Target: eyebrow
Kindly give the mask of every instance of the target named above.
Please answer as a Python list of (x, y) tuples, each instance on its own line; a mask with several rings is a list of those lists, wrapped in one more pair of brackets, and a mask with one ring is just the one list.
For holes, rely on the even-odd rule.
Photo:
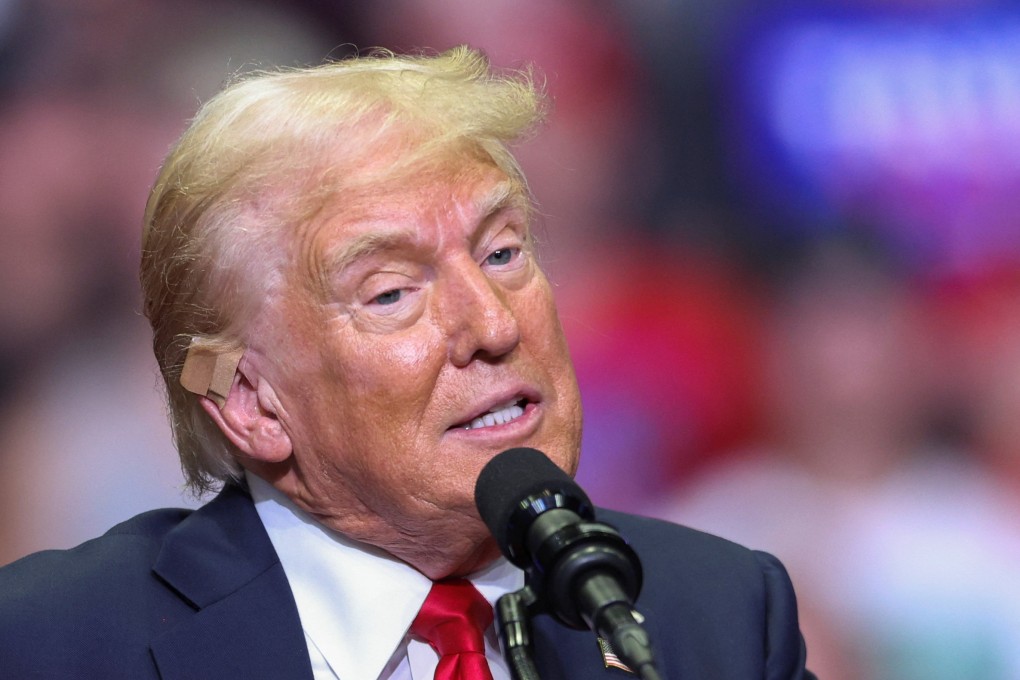
[(476, 212), (482, 216), (481, 223), (485, 222), (494, 215), (508, 208), (518, 208), (526, 212), (529, 206), (527, 198), (519, 183), (507, 178), (499, 183), (476, 203)]
[(396, 249), (402, 245), (406, 245), (410, 240), (407, 234), (401, 233), (373, 232), (354, 237), (334, 253), (324, 258), (322, 270), (326, 275), (339, 273), (351, 266), (355, 261), (378, 252)]
[[(412, 243), (413, 236), (406, 231), (379, 231), (366, 233), (353, 237), (342, 246), (322, 258), (318, 268), (322, 283), (325, 284), (327, 279), (340, 274), (358, 260), (371, 255), (389, 250), (396, 250)], [(481, 216), (478, 222), (479, 226), (483, 226), (494, 216), (507, 209), (519, 209), (527, 213), (530, 204), (519, 184), (508, 178), (494, 186), (491, 190), (475, 202), (475, 212)]]
[(328, 295), (332, 281), (359, 260), (376, 253), (394, 250), (410, 242), (409, 236), (405, 233), (380, 231), (362, 234), (351, 238), (341, 247), (328, 251), (312, 265), (313, 275), (319, 294)]

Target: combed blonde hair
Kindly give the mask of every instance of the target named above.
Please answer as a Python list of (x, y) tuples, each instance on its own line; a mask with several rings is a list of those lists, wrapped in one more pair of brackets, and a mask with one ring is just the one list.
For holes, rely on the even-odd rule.
[[(436, 163), (457, 148), (483, 154), (523, 187), (525, 180), (507, 146), (532, 129), (542, 116), (543, 100), (528, 72), (494, 73), (482, 52), (460, 46), (435, 56), (399, 56), (385, 50), (309, 68), (255, 73), (240, 78), (205, 104), (166, 158), (146, 205), (140, 272), (146, 314), (154, 330), (153, 348), (165, 383), (171, 423), (187, 484), (197, 496), (241, 475), (232, 445), (199, 405), (198, 397), (180, 386), (181, 369), (190, 345), (223, 353), (243, 347), (245, 330), (275, 282), (271, 268), (257, 281), (244, 271), (279, 246), (279, 234), (308, 222), (330, 197), (336, 198), (341, 186), (397, 179), (422, 163)], [(401, 162), (367, 174), (366, 162), (397, 140)]]

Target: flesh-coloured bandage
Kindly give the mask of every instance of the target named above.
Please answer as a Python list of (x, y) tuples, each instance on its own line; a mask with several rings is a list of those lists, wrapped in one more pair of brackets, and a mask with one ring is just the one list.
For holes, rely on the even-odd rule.
[(222, 409), (229, 394), (237, 367), (243, 353), (243, 348), (227, 352), (216, 351), (197, 347), (193, 341), (185, 359), (179, 383), (190, 392), (211, 398)]

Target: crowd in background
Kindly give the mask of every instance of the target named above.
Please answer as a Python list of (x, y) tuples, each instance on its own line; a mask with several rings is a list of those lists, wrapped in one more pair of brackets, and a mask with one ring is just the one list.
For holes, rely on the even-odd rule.
[(70, 547), (140, 510), (201, 502), (183, 495), (136, 282), (142, 208), (160, 160), (198, 106), (228, 78), (249, 68), (310, 64), (380, 45), (399, 51), (472, 43), (505, 69), (534, 65), (552, 101), (547, 125), (519, 154), (541, 210), (536, 229), (543, 263), (553, 280), (581, 386), (586, 415), (580, 481), (596, 503), (678, 521), (774, 553), (786, 564), (797, 587), (811, 668), (827, 680), (1020, 679), (1020, 80), (1020, 12), (1008, 4), (970, 0), (785, 2), (726, 0), (382, 0), (344, 4), (325, 0), (0, 0), (0, 564), (39, 548)]

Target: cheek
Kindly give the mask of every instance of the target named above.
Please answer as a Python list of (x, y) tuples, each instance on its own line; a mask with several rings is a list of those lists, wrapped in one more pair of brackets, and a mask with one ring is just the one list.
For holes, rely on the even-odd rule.
[(431, 397), (441, 366), (441, 360), (437, 356), (434, 334), (429, 332), (416, 332), (399, 338), (384, 336), (340, 337), (331, 343), (335, 350), (327, 356), (328, 371), (335, 386), (331, 397), (342, 404), (351, 427), (365, 433), (377, 433), (381, 436), (411, 428), (419, 422), (419, 415)]
[(433, 366), (437, 361), (437, 350), (438, 340), (431, 328), (398, 340), (378, 343), (367, 342), (367, 352), (379, 356), (385, 363), (384, 370), (395, 378), (393, 385), (398, 385), (402, 382), (401, 377), (413, 380), (417, 377), (424, 377), (436, 371)]
[(518, 317), (522, 332), (522, 336), (529, 345), (531, 350), (552, 375), (573, 381), (573, 370), (565, 335), (562, 329), (551, 291), (544, 279), (522, 303)]
[(527, 320), (521, 325), (523, 342), (527, 347), (527, 352), (540, 367), (553, 391), (552, 403), (554, 439), (557, 443), (557, 452), (548, 451), (562, 467), (570, 471), (575, 470), (579, 451), (582, 416), (580, 395), (568, 347), (548, 285), (529, 300), (523, 318)]

